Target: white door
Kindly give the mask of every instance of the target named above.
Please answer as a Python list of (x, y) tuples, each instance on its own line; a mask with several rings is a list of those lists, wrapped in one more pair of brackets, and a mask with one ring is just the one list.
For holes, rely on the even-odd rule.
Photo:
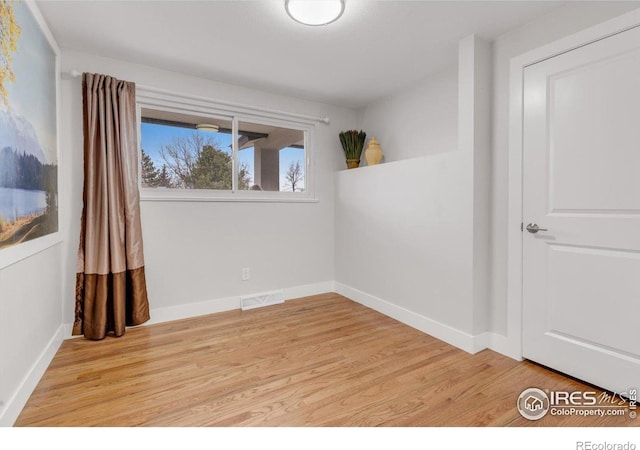
[[(640, 384), (640, 28), (634, 28), (525, 68), (524, 85), (523, 288), (523, 353), (524, 357), (611, 391), (621, 393)], [(526, 230), (527, 224), (536, 224), (545, 231), (531, 232)]]

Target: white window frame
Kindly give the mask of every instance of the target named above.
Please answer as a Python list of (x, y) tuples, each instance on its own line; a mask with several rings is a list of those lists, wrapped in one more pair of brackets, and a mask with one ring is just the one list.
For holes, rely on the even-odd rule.
[[(257, 108), (220, 102), (216, 100), (183, 95), (147, 88), (138, 88), (136, 93), (139, 164), (138, 181), (141, 201), (212, 202), (283, 202), (302, 203), (317, 202), (314, 186), (313, 153), (315, 122), (297, 115), (267, 110), (261, 111)], [(141, 186), (141, 127), (142, 109), (156, 110), (195, 115), (205, 118), (230, 120), (232, 124), (232, 156), (233, 162), (231, 190), (185, 189), (175, 188), (147, 188)], [(305, 192), (269, 191), (237, 190), (238, 158), (238, 122), (244, 122), (281, 127), (304, 132), (305, 160)]]

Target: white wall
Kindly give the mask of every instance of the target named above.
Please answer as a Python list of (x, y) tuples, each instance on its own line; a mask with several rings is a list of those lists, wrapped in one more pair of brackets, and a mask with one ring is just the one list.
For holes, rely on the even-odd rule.
[(336, 282), (390, 303), (397, 309), (403, 309), (445, 326), (471, 334), (472, 260), (471, 248), (472, 224), (472, 179), (469, 175), (472, 163), (472, 154), (456, 151), (427, 156), (336, 173)]
[[(338, 291), (352, 298), (472, 353), (487, 345), (488, 313), (488, 261), (486, 249), (489, 232), (488, 202), (490, 138), (491, 45), (487, 42), (472, 35), (460, 41), (456, 95), (448, 98), (455, 101), (456, 118), (452, 120), (459, 152), (448, 148), (422, 148), (427, 156), (340, 172), (336, 176), (336, 278)], [(379, 124), (397, 123), (390, 136), (399, 142), (416, 140), (393, 110), (377, 104), (360, 112), (366, 118), (375, 115)], [(429, 98), (421, 98), (416, 102), (416, 89), (383, 102), (414, 113), (414, 133), (426, 110), (415, 107), (429, 102)], [(421, 92), (431, 92), (431, 88), (421, 87)]]
[[(228, 298), (241, 295), (328, 282), (334, 280), (334, 197), (333, 172), (344, 164), (342, 151), (337, 137), (339, 131), (355, 127), (355, 111), (257, 91), (126, 62), (62, 50), (62, 73), (72, 69), (109, 74), (118, 78), (179, 93), (194, 95), (308, 115), (330, 117), (331, 125), (317, 124), (315, 132), (314, 160), (317, 203), (156, 202), (143, 200), (141, 207), (144, 238), (147, 280), (152, 316), (166, 318), (167, 311), (200, 302), (208, 302), (201, 313), (236, 305)], [(66, 76), (62, 84), (62, 116), (69, 119), (64, 127), (62, 144), (73, 159), (61, 188), (72, 204), (64, 220), (69, 230), (64, 251), (64, 322), (73, 321), (75, 258), (77, 249), (82, 199), (83, 160), (82, 151), (82, 114), (81, 79)], [(251, 268), (251, 280), (242, 283), (240, 275), (242, 266)], [(192, 308), (182, 310), (185, 315), (196, 310)]]
[(493, 55), (493, 141), (491, 176), (491, 263), (492, 281), (490, 290), (492, 303), (491, 314), (491, 327), (494, 332), (505, 334), (507, 325), (507, 226), (508, 198), (508, 150), (509, 116), (509, 63), (511, 58), (619, 15), (638, 7), (638, 2), (569, 2), (567, 5), (520, 28), (501, 37), (494, 42)]
[(489, 298), (490, 270), (488, 250), (488, 241), (490, 233), (490, 199), (489, 195), (490, 181), (491, 125), (491, 43), (474, 35), (470, 35), (460, 41), (458, 53), (458, 141), (460, 150), (472, 155), (472, 165), (467, 174), (472, 180), (472, 186), (468, 194), (472, 199), (472, 217), (471, 221), (472, 245), (469, 251), (473, 258), (471, 283), (473, 287), (471, 306), (473, 322), (472, 335), (478, 335), (489, 330)]
[(52, 343), (61, 326), (61, 273), (60, 269), (61, 243), (0, 270), (0, 426), (11, 426), (45, 368), (38, 365), (40, 360), (48, 364), (49, 359), (40, 356), (48, 350), (57, 350), (60, 339)]
[[(458, 77), (457, 67), (454, 66), (444, 72), (433, 75), (420, 83), (397, 94), (383, 98), (364, 108), (359, 111), (358, 128), (364, 130), (369, 138), (374, 137), (379, 141), (384, 154), (383, 162), (396, 161), (431, 154), (457, 150)], [(362, 165), (367, 165), (363, 155)]]

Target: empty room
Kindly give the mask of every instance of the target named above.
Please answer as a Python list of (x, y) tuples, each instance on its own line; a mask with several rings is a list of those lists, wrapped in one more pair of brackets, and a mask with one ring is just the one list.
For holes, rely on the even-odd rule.
[(0, 1), (0, 427), (111, 427), (275, 427), (499, 428), (520, 427), (616, 429), (626, 445), (629, 431), (638, 425), (636, 399), (640, 381), (640, 17), (638, 1), (387, 1), (353, 0), (159, 1)]

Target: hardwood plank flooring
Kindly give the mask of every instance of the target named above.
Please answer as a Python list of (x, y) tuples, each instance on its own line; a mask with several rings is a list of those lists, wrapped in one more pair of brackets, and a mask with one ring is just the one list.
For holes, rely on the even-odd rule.
[(16, 422), (16, 426), (476, 426), (639, 426), (639, 422), (628, 417), (604, 417), (550, 416), (533, 423), (521, 417), (514, 406), (521, 391), (533, 386), (555, 390), (586, 391), (594, 388), (529, 362), (517, 362), (487, 349), (473, 356), (334, 293), (289, 301), (285, 304), (243, 312), (239, 310), (131, 329), (120, 339), (109, 337), (101, 341), (65, 340)]

